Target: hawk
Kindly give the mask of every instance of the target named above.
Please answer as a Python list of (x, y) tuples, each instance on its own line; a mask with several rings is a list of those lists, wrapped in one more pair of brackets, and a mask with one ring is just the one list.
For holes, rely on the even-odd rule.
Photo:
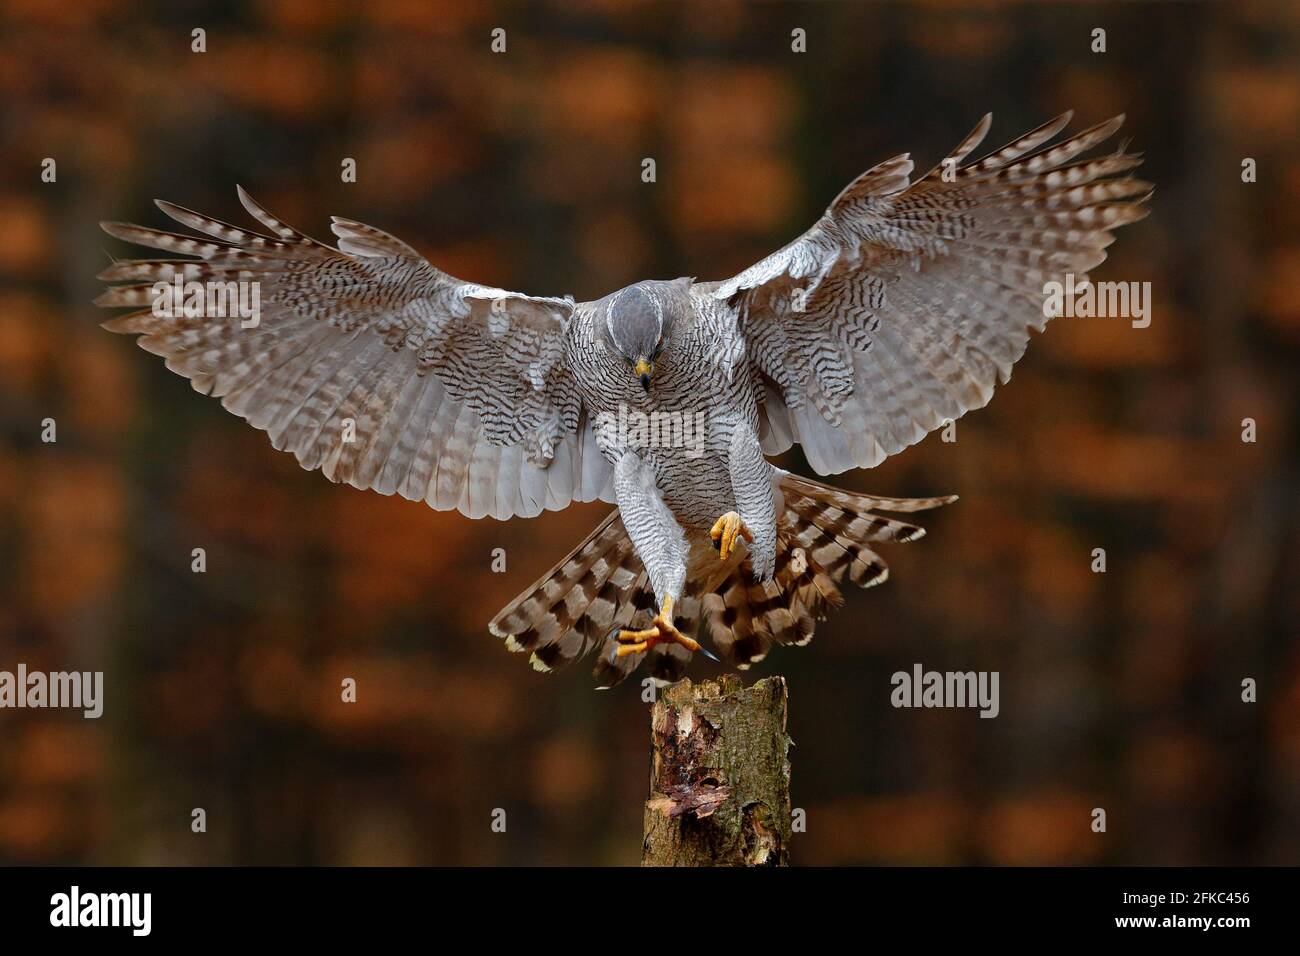
[[(336, 482), (501, 520), (597, 499), (618, 505), (569, 555), (492, 619), (489, 630), (546, 672), (598, 648), (597, 682), (611, 687), (645, 661), (655, 681), (676, 681), (706, 636), (728, 664), (745, 669), (777, 644), (805, 644), (828, 611), (842, 602), (841, 581), (870, 587), (888, 576), (876, 544), (914, 540), (923, 529), (897, 516), (949, 503), (953, 497), (889, 498), (840, 490), (778, 468), (767, 459), (800, 443), (808, 464), (822, 476), (872, 466), (987, 401), (1026, 348), (1029, 330), (1046, 326), (1045, 285), (1102, 263), (1115, 228), (1144, 218), (1152, 186), (1132, 176), (1142, 157), (1126, 150), (1080, 159), (1119, 130), (1123, 116), (1057, 139), (1072, 118), (1067, 112), (978, 160), (968, 160), (992, 124), (986, 115), (941, 164), (916, 180), (908, 153), (886, 160), (850, 182), (812, 227), (785, 247), (726, 281), (641, 281), (592, 302), (528, 295), (456, 280), (392, 235), (350, 219), (332, 218), (336, 247), (317, 242), (276, 218), (240, 188), (239, 200), (264, 231), (235, 226), (159, 200), (162, 211), (201, 237), (106, 221), (102, 228), (122, 240), (186, 257), (119, 261), (99, 273), (111, 285), (96, 304), (138, 310), (103, 323), (110, 331), (139, 334), (138, 344), (271, 438), (272, 444)], [(254, 323), (198, 309), (159, 309), (156, 288), (181, 283), (250, 283), (260, 290), (260, 318)]]

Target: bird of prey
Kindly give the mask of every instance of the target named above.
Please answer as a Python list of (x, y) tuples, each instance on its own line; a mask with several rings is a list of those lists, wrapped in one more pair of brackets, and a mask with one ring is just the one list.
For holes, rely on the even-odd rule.
[[(1132, 176), (1142, 157), (1125, 150), (1080, 158), (1116, 133), (1123, 116), (1064, 137), (1068, 112), (975, 161), (969, 158), (991, 126), (987, 115), (944, 161), (916, 180), (908, 153), (881, 163), (850, 182), (810, 229), (785, 247), (726, 281), (642, 280), (595, 301), (533, 296), (465, 282), (438, 270), (406, 243), (369, 225), (334, 216), (335, 247), (317, 242), (279, 220), (239, 188), (239, 201), (265, 231), (237, 227), (159, 200), (161, 210), (202, 237), (113, 222), (101, 225), (119, 239), (190, 258), (118, 261), (99, 274), (112, 285), (96, 303), (138, 309), (103, 324), (165, 359), (166, 365), (330, 479), (478, 517), (511, 518), (598, 499), (618, 505), (569, 555), (497, 615), (489, 630), (548, 671), (598, 648), (597, 681), (610, 687), (646, 661), (652, 679), (676, 681), (706, 637), (727, 662), (741, 669), (763, 658), (773, 644), (805, 644), (826, 612), (843, 601), (837, 584), (877, 585), (888, 573), (873, 545), (918, 538), (923, 529), (888, 514), (915, 512), (954, 500), (890, 498), (839, 490), (778, 468), (767, 459), (799, 443), (809, 465), (821, 475), (871, 467), (988, 400), (1026, 348), (1029, 329), (1046, 325), (1045, 284), (1084, 274), (1104, 260), (1115, 228), (1144, 218), (1152, 186)], [(261, 293), (256, 323), (203, 310), (158, 308), (159, 283), (254, 283)]]

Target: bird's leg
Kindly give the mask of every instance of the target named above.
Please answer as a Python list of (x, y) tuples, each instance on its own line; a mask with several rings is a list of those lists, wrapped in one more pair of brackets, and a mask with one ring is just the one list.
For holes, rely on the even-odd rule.
[(737, 512), (731, 511), (722, 515), (714, 524), (710, 532), (710, 536), (715, 547), (719, 552), (722, 560), (726, 560), (734, 549), (738, 537), (742, 537), (747, 541), (752, 542), (754, 537)]
[(621, 630), (617, 639), (619, 643), (616, 654), (619, 658), (634, 654), (647, 652), (657, 644), (667, 642), (678, 643), (692, 652), (701, 651), (699, 643), (683, 634), (672, 622), (673, 598), (670, 596), (665, 598), (661, 609), (651, 622), (651, 627), (641, 630)]
[(673, 622), (674, 595), (683, 595), (686, 583), (689, 546), (683, 530), (661, 496), (653, 468), (628, 449), (615, 465), (615, 494), (624, 526), (638, 555), (642, 558), (651, 590), (662, 598), (662, 607), (647, 629), (639, 630), (622, 629), (616, 634), (616, 656), (620, 658), (646, 652), (659, 644), (678, 644), (693, 653), (697, 652), (716, 661), (714, 656), (680, 631)]

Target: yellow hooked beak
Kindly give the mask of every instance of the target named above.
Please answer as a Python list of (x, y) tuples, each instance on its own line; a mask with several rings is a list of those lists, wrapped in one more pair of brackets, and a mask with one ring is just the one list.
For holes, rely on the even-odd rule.
[(643, 358), (637, 361), (634, 367), (634, 371), (638, 376), (644, 390), (648, 392), (649, 390), (654, 367), (653, 363)]

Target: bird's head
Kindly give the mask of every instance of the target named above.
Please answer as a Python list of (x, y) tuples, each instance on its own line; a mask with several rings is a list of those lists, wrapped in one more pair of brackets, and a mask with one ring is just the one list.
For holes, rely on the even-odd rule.
[(656, 362), (667, 346), (676, 316), (683, 306), (683, 295), (691, 280), (678, 280), (674, 282), (643, 282), (621, 289), (608, 298), (603, 316), (605, 329), (612, 345), (646, 392), (650, 390)]

